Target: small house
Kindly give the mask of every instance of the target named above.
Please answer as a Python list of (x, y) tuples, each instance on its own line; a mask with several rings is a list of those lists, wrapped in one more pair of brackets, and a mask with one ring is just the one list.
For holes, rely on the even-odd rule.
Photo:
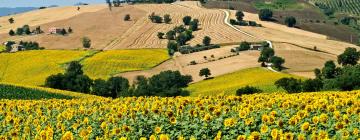
[(261, 51), (263, 46), (261, 45), (263, 44), (251, 44), (250, 46), (250, 50), (257, 50)]
[(52, 34), (61, 34), (62, 29), (61, 28), (51, 27), (53, 28), (49, 28), (49, 33)]
[(10, 52), (14, 53), (13, 52), (23, 51), (24, 49), (22, 45), (16, 44), (12, 44), (11, 47), (11, 48)]

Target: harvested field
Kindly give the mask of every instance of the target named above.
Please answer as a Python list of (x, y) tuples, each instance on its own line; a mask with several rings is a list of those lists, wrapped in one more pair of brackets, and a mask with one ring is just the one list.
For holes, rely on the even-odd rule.
[[(11, 37), (7, 34), (8, 30), (5, 34), (0, 34), (0, 42), (11, 40), (20, 40), (35, 41), (39, 42), (41, 46), (50, 49), (75, 49), (82, 48), (82, 44), (81, 39), (85, 36), (89, 37), (92, 42), (92, 48), (98, 49), (102, 49), (111, 42), (116, 40), (118, 36), (122, 35), (128, 28), (132, 27), (135, 22), (140, 18), (146, 15), (144, 11), (138, 9), (131, 6), (127, 6), (115, 8), (110, 12), (105, 6), (100, 6), (104, 8), (95, 12), (91, 12), (79, 14), (78, 15), (61, 20), (52, 21), (48, 23), (42, 24), (41, 27), (45, 32), (45, 33), (39, 35), (23, 36), (17, 36)], [(73, 33), (69, 34), (65, 36), (59, 35), (48, 35), (48, 29), (52, 27), (64, 28), (66, 29), (70, 27), (73, 29)], [(122, 20), (127, 13), (131, 14), (132, 21), (126, 21)], [(32, 23), (27, 23), (31, 26), (35, 26)], [(75, 13), (78, 11), (71, 11), (70, 13)]]
[(179, 2), (172, 4), (150, 4), (136, 5), (136, 7), (145, 11), (150, 15), (153, 12), (162, 16), (169, 13), (172, 19), (172, 24), (161, 24), (151, 23), (147, 16), (142, 18), (137, 22), (125, 33), (115, 41), (108, 45), (105, 49), (130, 48), (163, 48), (167, 45), (167, 40), (161, 40), (157, 38), (157, 32), (166, 32), (170, 30), (175, 26), (183, 24), (182, 19), (185, 16), (192, 16), (192, 18), (197, 18), (200, 22), (200, 30), (193, 33), (195, 37), (189, 43), (193, 45), (201, 43), (204, 36), (210, 36), (212, 39), (212, 43), (218, 44), (219, 43), (227, 43), (245, 41), (243, 40), (252, 41), (257, 41), (257, 40), (250, 38), (245, 35), (234, 30), (229, 27), (224, 23), (225, 15), (221, 10), (215, 10), (207, 9), (199, 7), (198, 2)]
[[(127, 72), (119, 74), (119, 75), (127, 78), (132, 82), (136, 76), (141, 75), (148, 77), (166, 70), (179, 70), (183, 74), (191, 75), (195, 83), (204, 79), (204, 78), (199, 76), (199, 71), (203, 68), (209, 68), (211, 71), (213, 77), (237, 71), (238, 70), (261, 66), (257, 61), (259, 53), (259, 51), (248, 51), (240, 52), (238, 56), (227, 57), (235, 54), (230, 52), (230, 49), (235, 46), (228, 46), (217, 49), (209, 50), (196, 53), (181, 55), (177, 56), (171, 60), (164, 63), (150, 70), (143, 71), (139, 71)], [(194, 61), (198, 64), (194, 65), (190, 65), (190, 61)], [(205, 55), (208, 59), (203, 59)], [(215, 56), (212, 59), (211, 55)]]

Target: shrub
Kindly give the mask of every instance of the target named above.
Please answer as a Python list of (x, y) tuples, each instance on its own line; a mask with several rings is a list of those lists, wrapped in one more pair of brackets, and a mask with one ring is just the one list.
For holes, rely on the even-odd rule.
[(240, 46), (236, 48), (236, 51), (243, 51), (251, 49), (250, 48), (250, 46), (251, 44), (245, 41), (243, 42), (241, 42)]
[(169, 40), (174, 40), (176, 35), (176, 32), (172, 30), (168, 31), (166, 34), (166, 38)]
[(191, 21), (190, 24), (190, 25), (189, 29), (193, 31), (197, 31), (198, 29), (198, 22), (194, 20), (195, 21)]
[(169, 14), (165, 14), (167, 15), (164, 15), (164, 22), (168, 24), (172, 21), (172, 20)]
[(14, 23), (14, 17), (13, 19), (12, 17), (8, 19), (9, 23), (12, 24)]
[(282, 78), (278, 80), (275, 83), (275, 85), (279, 88), (281, 87), (282, 88), (288, 92), (289, 93), (298, 93), (302, 91), (301, 86), (301, 80), (298, 80), (294, 78)]
[(294, 27), (296, 24), (296, 18), (292, 16), (288, 17), (286, 17), (285, 20), (285, 24), (289, 27)]
[(249, 21), (249, 25), (252, 26), (257, 26), (258, 24), (254, 21)]
[(211, 42), (211, 38), (209, 36), (205, 36), (203, 39), (203, 43), (205, 46), (209, 46)]
[(15, 34), (15, 32), (11, 29), (9, 32), (10, 37), (11, 36), (14, 36)]
[(259, 12), (259, 19), (262, 20), (271, 20), (273, 15), (273, 12), (269, 9), (261, 9)]
[(261, 92), (263, 92), (262, 90), (255, 87), (250, 86), (246, 86), (242, 88), (241, 88), (236, 91), (236, 95), (239, 96), (246, 94), (263, 93)]
[(83, 37), (82, 39), (82, 43), (84, 48), (90, 48), (91, 46), (91, 40), (87, 37)]
[(197, 62), (193, 60), (193, 61), (190, 62), (190, 65), (196, 65), (197, 63)]
[(178, 51), (178, 46), (176, 42), (174, 41), (169, 41), (167, 45), (168, 53), (169, 55), (173, 55), (174, 53)]
[(273, 56), (270, 58), (270, 62), (274, 65), (273, 66), (279, 70), (283, 69), (282, 68), (282, 64), (286, 63), (285, 62), (285, 59), (282, 58), (277, 56)]
[(124, 21), (129, 21), (131, 18), (129, 14), (126, 14), (124, 17)]
[(163, 39), (163, 37), (165, 34), (161, 32), (158, 32), (157, 36), (159, 39)]
[(237, 11), (235, 16), (236, 16), (237, 21), (242, 21), (243, 20), (244, 14), (242, 11)]
[(206, 79), (211, 75), (211, 73), (210, 69), (206, 68), (204, 68), (200, 70), (199, 75), (200, 76), (205, 76), (205, 80)]
[(191, 21), (192, 17), (190, 16), (185, 16), (184, 18), (183, 16), (183, 21), (184, 25), (189, 25)]
[(235, 25), (237, 25), (238, 24), (236, 20), (232, 19), (230, 19), (230, 24)]
[(244, 21), (240, 21), (239, 20), (238, 25), (243, 26), (248, 26), (249, 25), (248, 22)]

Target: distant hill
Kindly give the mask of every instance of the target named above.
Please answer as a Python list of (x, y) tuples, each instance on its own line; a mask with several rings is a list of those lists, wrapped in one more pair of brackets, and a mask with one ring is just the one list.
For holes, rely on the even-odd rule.
[(6, 15), (21, 13), (26, 12), (37, 9), (39, 8), (33, 7), (18, 7), (12, 8), (4, 7), (0, 7), (0, 16), (8, 16)]

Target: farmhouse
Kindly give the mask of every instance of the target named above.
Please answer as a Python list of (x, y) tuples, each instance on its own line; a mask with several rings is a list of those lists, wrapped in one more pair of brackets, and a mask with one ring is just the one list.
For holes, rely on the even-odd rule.
[(61, 28), (51, 27), (53, 28), (49, 28), (49, 34), (60, 34), (62, 30)]
[(251, 44), (250, 47), (251, 50), (260, 50), (258, 51), (262, 50), (263, 45), (261, 44)]
[(13, 44), (12, 43), (10, 52), (14, 52), (23, 51), (24, 49), (25, 48), (21, 45), (17, 44)]

